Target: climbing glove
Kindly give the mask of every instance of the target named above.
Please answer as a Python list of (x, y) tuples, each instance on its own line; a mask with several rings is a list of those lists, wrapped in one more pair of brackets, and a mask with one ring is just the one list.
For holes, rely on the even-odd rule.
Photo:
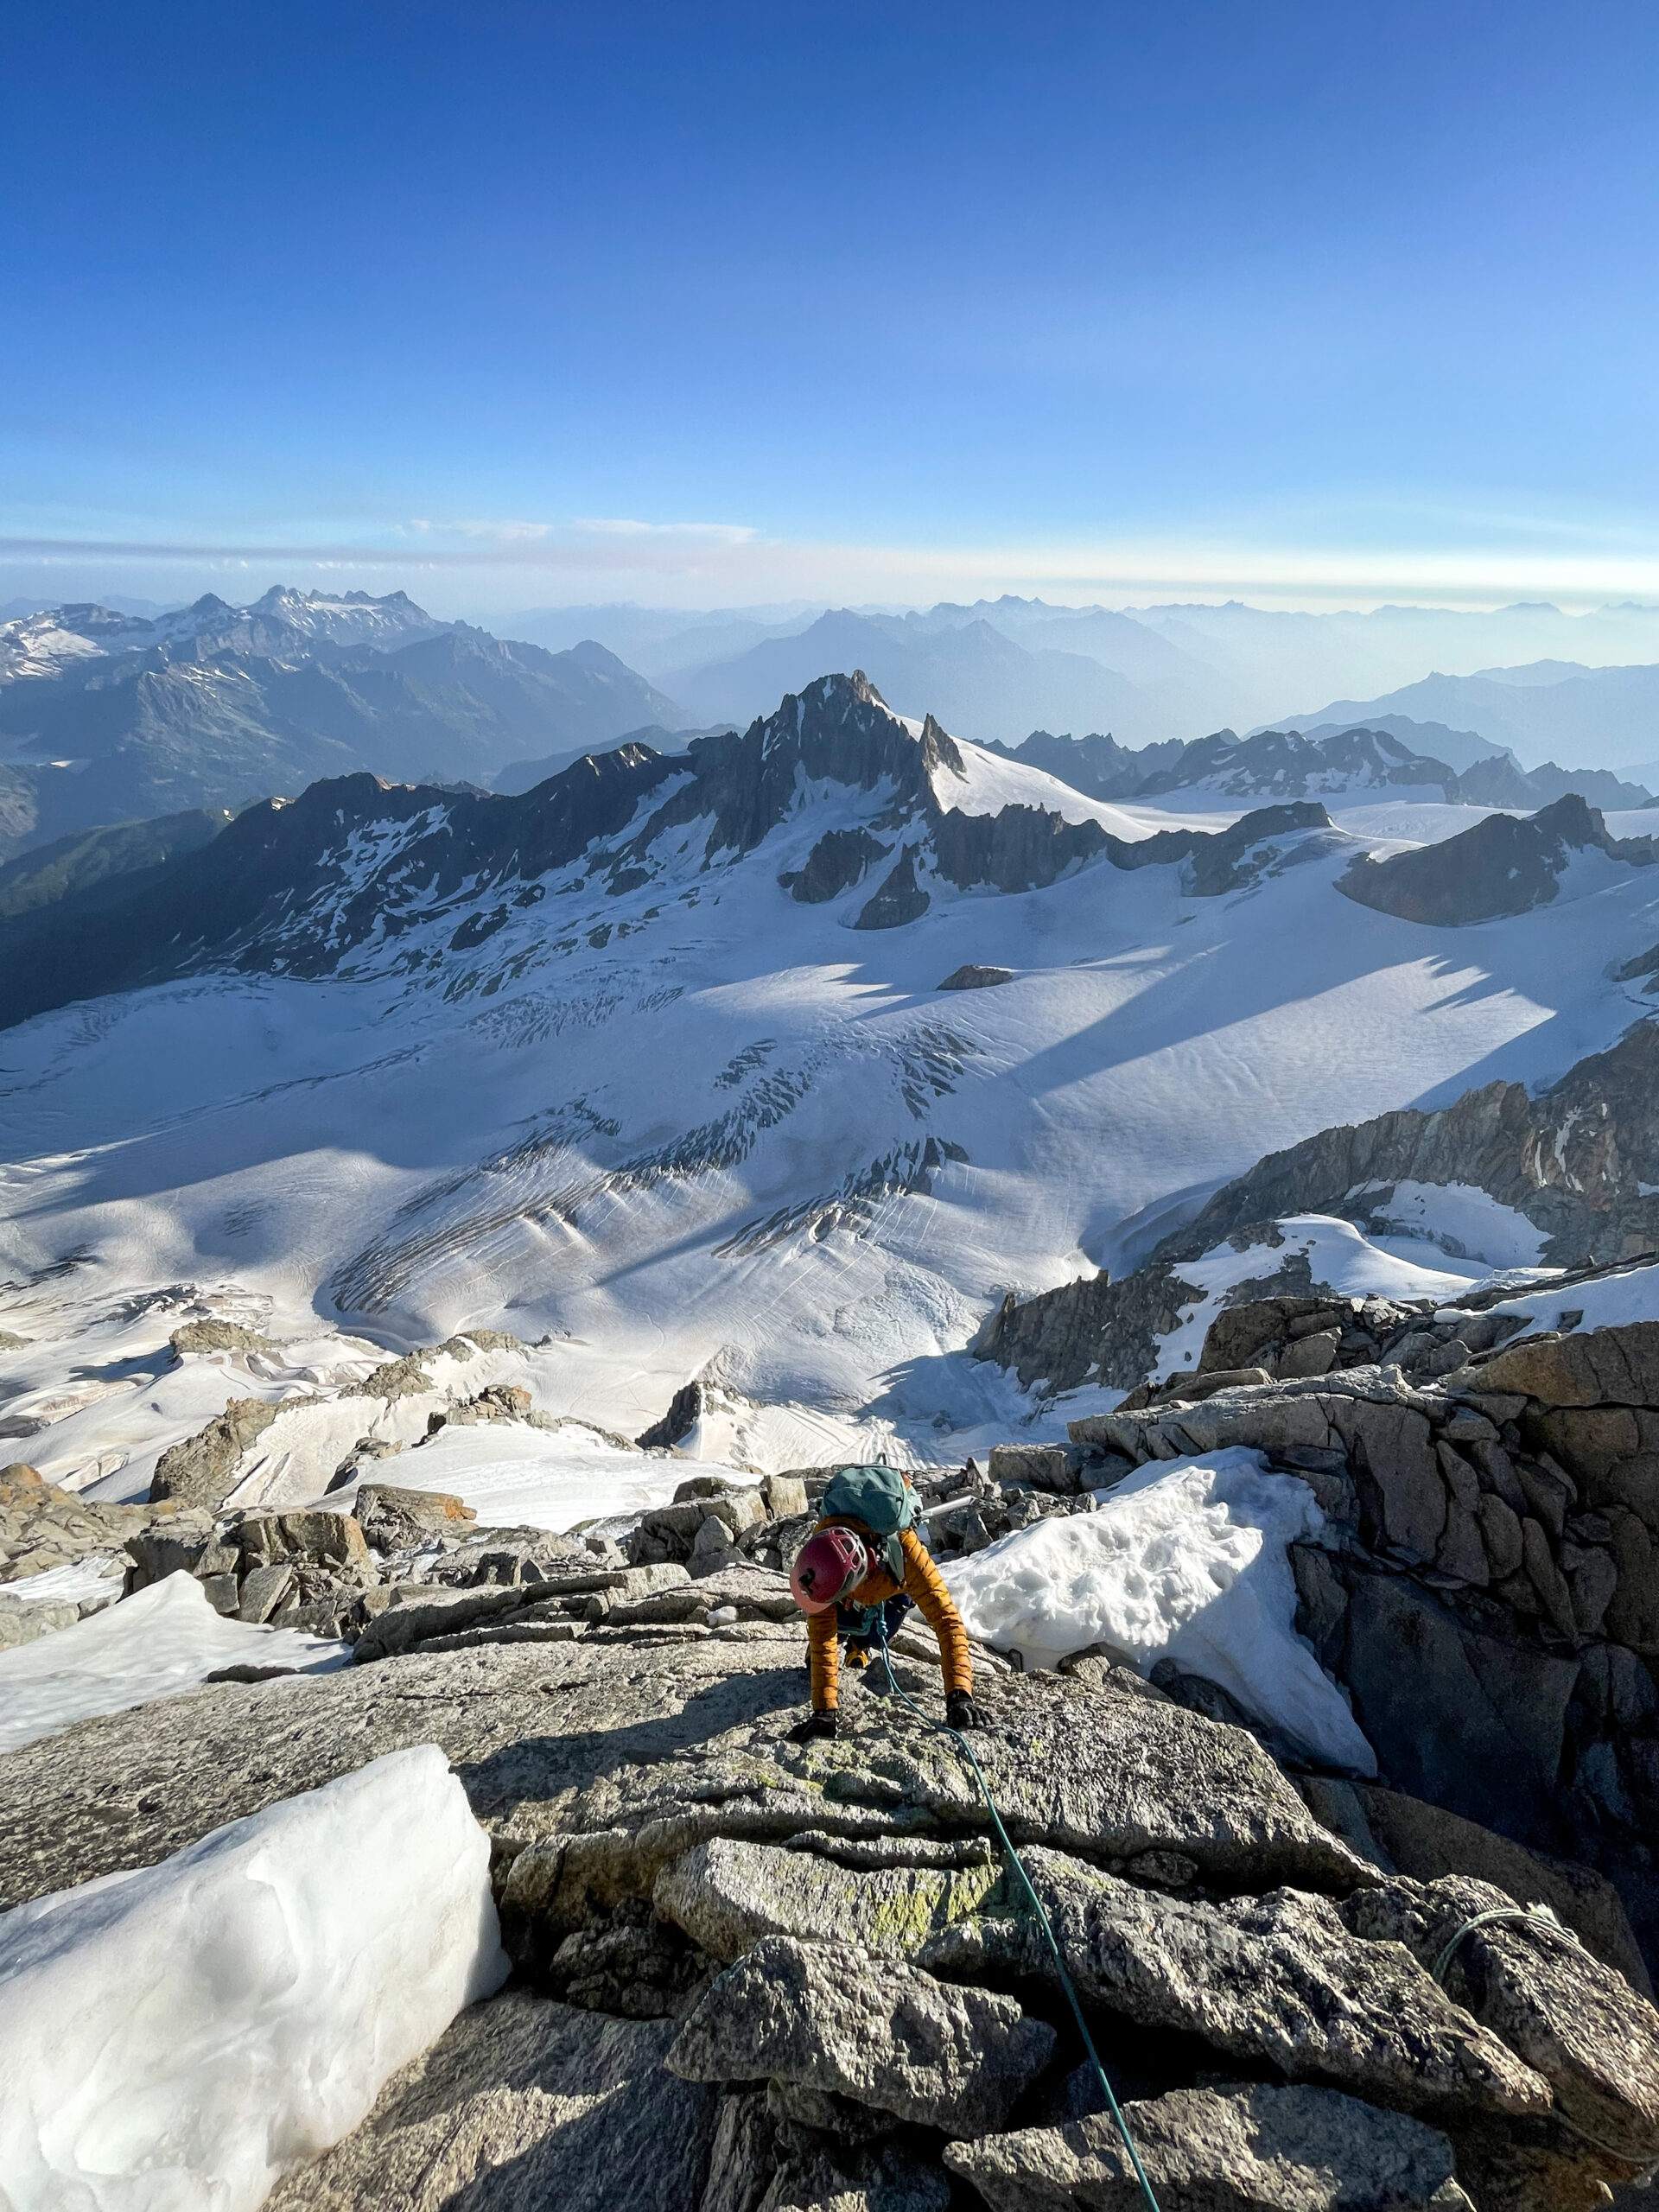
[(957, 1689), (948, 1692), (946, 1699), (947, 1724), (951, 1729), (959, 1731), (974, 1730), (982, 1726), (981, 1719), (970, 1694), (963, 1690)]
[(788, 1741), (803, 1745), (820, 1738), (834, 1739), (838, 1734), (838, 1716), (834, 1710), (816, 1711), (788, 1732)]

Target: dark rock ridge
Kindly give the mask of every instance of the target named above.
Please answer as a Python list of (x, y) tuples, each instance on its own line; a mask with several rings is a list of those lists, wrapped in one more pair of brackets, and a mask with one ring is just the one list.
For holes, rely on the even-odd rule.
[(1521, 914), (1556, 898), (1560, 876), (1574, 855), (1595, 850), (1632, 867), (1648, 868), (1659, 857), (1653, 838), (1617, 840), (1609, 834), (1600, 812), (1571, 792), (1524, 820), (1497, 813), (1453, 837), (1379, 859), (1361, 854), (1338, 880), (1336, 887), (1357, 903), (1428, 926), (1459, 926)]
[(1654, 795), (1605, 770), (1563, 770), (1552, 762), (1526, 772), (1507, 751), (1487, 755), (1459, 772), (1433, 754), (1421, 753), (1385, 728), (1353, 727), (1305, 734), (1294, 729), (1262, 731), (1243, 741), (1229, 729), (1186, 743), (1169, 740), (1135, 750), (1098, 733), (1078, 738), (1035, 730), (1018, 747), (992, 747), (1094, 798), (1122, 803), (1206, 783), (1227, 797), (1311, 797), (1341, 788), (1441, 787), (1447, 802), (1535, 810), (1573, 791), (1592, 806), (1611, 810), (1645, 808), (1654, 804)]
[[(372, 944), (383, 961), (416, 958), (397, 946), (414, 925), (454, 916), (448, 952), (469, 953), (546, 893), (545, 877), (581, 861), (590, 879), (619, 893), (650, 881), (662, 842), (687, 827), (703, 830), (700, 866), (711, 868), (742, 858), (799, 808), (804, 788), (829, 785), (877, 797), (874, 824), (827, 832), (785, 887), (809, 904), (836, 897), (893, 850), (880, 830), (911, 833), (856, 919), (859, 928), (897, 927), (927, 911), (930, 874), (963, 888), (1032, 889), (1096, 857), (1123, 868), (1180, 863), (1194, 895), (1217, 895), (1318, 849), (1301, 833), (1330, 826), (1313, 804), (1262, 810), (1221, 835), (1180, 830), (1134, 843), (1036, 808), (1007, 807), (993, 818), (940, 806), (935, 787), (965, 772), (958, 747), (930, 716), (913, 735), (859, 674), (823, 677), (744, 733), (707, 735), (677, 757), (633, 745), (582, 759), (520, 796), (387, 784), (366, 774), (314, 784), (297, 799), (250, 805), (209, 844), (90, 907), (69, 902), (53, 910), (49, 929), (0, 921), (0, 951), (8, 929), (30, 928), (29, 959), (0, 960), (0, 1027), (74, 999), (136, 988), (209, 967), (311, 977), (335, 973)], [(449, 631), (407, 652), (470, 650), (467, 638)]]
[[(455, 795), (360, 775), (313, 785), (296, 801), (267, 801), (247, 809), (211, 844), (172, 862), (159, 882), (93, 913), (60, 914), (33, 962), (0, 966), (0, 1026), (10, 1026), (69, 999), (141, 987), (207, 965), (312, 976), (328, 973), (375, 931), (394, 938), (414, 920), (425, 920), (479, 875), (531, 902), (541, 895), (536, 879), (580, 857), (594, 841), (625, 829), (644, 794), (683, 772), (683, 765), (634, 747), (584, 760), (522, 798)], [(393, 832), (378, 864), (354, 873), (351, 842), (372, 830)]]

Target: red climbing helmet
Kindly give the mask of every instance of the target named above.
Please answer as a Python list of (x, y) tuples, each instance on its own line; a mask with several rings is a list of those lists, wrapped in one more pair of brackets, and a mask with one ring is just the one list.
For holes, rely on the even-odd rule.
[(868, 1577), (871, 1568), (868, 1548), (857, 1532), (841, 1525), (820, 1528), (803, 1544), (791, 1571), (791, 1587), (800, 1609), (810, 1614), (828, 1609)]

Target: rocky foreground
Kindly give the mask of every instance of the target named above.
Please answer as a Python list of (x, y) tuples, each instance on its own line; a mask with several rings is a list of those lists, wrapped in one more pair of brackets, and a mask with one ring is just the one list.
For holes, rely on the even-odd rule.
[[(899, 1703), (875, 1668), (851, 1680), (837, 1741), (789, 1742), (805, 1701), (804, 1637), (782, 1573), (823, 1478), (815, 1470), (742, 1485), (702, 1475), (618, 1535), (473, 1529), (459, 1501), (359, 1480), (347, 1510), (235, 1513), (162, 1495), (146, 1508), (96, 1509), (13, 1469), (0, 1488), (13, 1576), (123, 1542), (133, 1587), (182, 1570), (220, 1614), (326, 1629), (353, 1643), (355, 1663), (333, 1675), (234, 1679), (79, 1725), (0, 1758), (0, 1909), (165, 1856), (219, 1827), (413, 1744), (440, 1745), (493, 1843), (493, 1881), (514, 1978), (390, 2083), (363, 2126), (277, 2188), (282, 2209), (636, 2205), (644, 2212), (944, 2212), (947, 2205), (1116, 2212), (1141, 2202), (1036, 1924), (996, 1852), (971, 1777), (952, 1742)], [(1640, 1942), (1652, 1927), (1642, 1826), (1628, 1812), (1656, 1740), (1645, 1566), (1659, 1329), (1646, 1325), (1474, 1349), (1446, 1332), (1403, 1367), (1352, 1359), (1363, 1317), (1280, 1301), (1224, 1314), (1197, 1375), (1084, 1425), (1070, 1447), (1016, 1447), (922, 1485), (931, 1540), (947, 1555), (1055, 1515), (1093, 1510), (1133, 1465), (1249, 1442), (1313, 1488), (1326, 1516), (1321, 1544), (1294, 1547), (1302, 1625), (1380, 1753), (1377, 1781), (1313, 1770), (1212, 1683), (1164, 1666), (1149, 1682), (1100, 1649), (1038, 1675), (982, 1651), (976, 1755), (1046, 1909), (1165, 2212), (1568, 2211), (1603, 2204), (1659, 2167), (1659, 2031)], [(930, 1637), (911, 1627), (898, 1639), (897, 1678), (934, 1720), (943, 1713)], [(157, 1478), (159, 1491), (205, 1464), (207, 1444)], [(472, 1417), (518, 1418), (499, 1395)]]

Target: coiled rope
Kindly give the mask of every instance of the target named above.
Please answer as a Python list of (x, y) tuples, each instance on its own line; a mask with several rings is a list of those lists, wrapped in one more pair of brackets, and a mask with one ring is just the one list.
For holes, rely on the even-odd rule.
[[(1440, 1952), (1432, 1968), (1432, 1979), (1441, 1986), (1456, 1952), (1471, 1933), (1490, 1925), (1511, 1925), (1551, 1939), (1584, 1955), (1586, 1948), (1576, 1933), (1564, 1924), (1548, 1904), (1535, 1901), (1524, 1907), (1512, 1906), (1488, 1909), (1463, 1921)], [(1649, 2154), (1607, 2142), (1564, 2112), (1558, 2102), (1552, 2117), (1572, 2134), (1610, 2157), (1652, 2174), (1656, 2167)]]
[(1132, 2133), (1096, 2050), (1047, 1912), (1007, 1830), (966, 1734), (927, 1715), (899, 1684), (888, 1649), (885, 1618), (881, 1618), (879, 1630), (881, 1655), (890, 1690), (925, 1726), (951, 1738), (965, 1758), (980, 1791), (1005, 1859), (1015, 1873), (1037, 1919), (1057, 1970), (1088, 2058), (1095, 2073), (1149, 2212), (1161, 2212)]

